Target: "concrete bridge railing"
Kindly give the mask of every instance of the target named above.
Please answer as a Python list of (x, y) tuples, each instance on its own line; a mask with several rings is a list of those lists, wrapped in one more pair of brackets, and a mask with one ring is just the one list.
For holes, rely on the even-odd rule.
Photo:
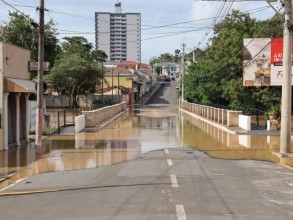
[(82, 115), (75, 118), (75, 132), (79, 132), (86, 128), (91, 128), (96, 127), (107, 121), (112, 118), (116, 115), (122, 112), (128, 108), (127, 102), (123, 102), (118, 104), (110, 106), (105, 107), (98, 109), (90, 111), (82, 111)]
[(243, 111), (235, 111), (224, 109), (209, 106), (192, 103), (186, 102), (181, 102), (181, 108), (185, 110), (195, 114), (202, 117), (220, 124), (225, 125), (229, 127), (238, 126), (238, 120), (240, 114), (241, 116), (242, 112)]

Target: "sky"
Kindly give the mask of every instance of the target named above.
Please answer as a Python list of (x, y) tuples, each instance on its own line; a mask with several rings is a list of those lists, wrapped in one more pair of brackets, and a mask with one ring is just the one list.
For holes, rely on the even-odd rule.
[[(213, 34), (212, 29), (214, 23), (222, 20), (232, 8), (249, 13), (251, 17), (260, 20), (268, 19), (276, 13), (272, 7), (265, 1), (247, 1), (238, 2), (186, 0), (119, 0), (122, 5), (122, 13), (141, 13), (142, 49), (142, 62), (149, 63), (150, 59), (159, 56), (164, 53), (168, 53), (173, 54), (176, 49), (182, 50), (182, 44), (185, 44), (187, 53), (196, 48), (204, 49), (208, 43)], [(62, 38), (66, 36), (84, 36), (91, 43), (95, 46), (95, 12), (107, 12), (114, 13), (116, 0), (45, 0), (45, 6), (46, 10), (45, 17), (45, 23), (52, 19), (57, 25), (58, 38), (62, 41)], [(35, 9), (39, 6), (40, 0), (0, 0), (0, 25), (5, 25), (9, 20), (9, 13), (17, 10), (27, 15), (38, 22), (39, 12)], [(278, 11), (282, 12), (283, 10), (280, 2), (273, 2), (273, 7)]]

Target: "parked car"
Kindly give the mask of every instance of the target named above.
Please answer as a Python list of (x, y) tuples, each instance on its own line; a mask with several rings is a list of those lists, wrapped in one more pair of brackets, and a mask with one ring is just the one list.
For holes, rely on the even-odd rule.
[(170, 76), (166, 76), (164, 79), (165, 82), (170, 82), (171, 80)]

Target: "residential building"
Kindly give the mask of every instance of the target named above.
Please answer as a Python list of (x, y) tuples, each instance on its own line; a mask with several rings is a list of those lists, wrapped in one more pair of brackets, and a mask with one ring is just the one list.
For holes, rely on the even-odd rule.
[(28, 50), (8, 43), (0, 42), (0, 67), (1, 71), (0, 80), (0, 150), (7, 150), (13, 146), (18, 146), (25, 142), (29, 142), (30, 109), (29, 98), (31, 94), (36, 93), (35, 84), (30, 79), (30, 73), (28, 70), (28, 64), (30, 60), (30, 51)]
[(108, 61), (119, 61), (119, 62), (128, 60), (135, 61), (139, 63), (141, 62), (141, 13), (122, 13), (121, 3), (117, 2), (115, 5), (115, 13), (105, 12), (95, 12), (95, 19), (96, 49), (103, 50), (108, 56)]

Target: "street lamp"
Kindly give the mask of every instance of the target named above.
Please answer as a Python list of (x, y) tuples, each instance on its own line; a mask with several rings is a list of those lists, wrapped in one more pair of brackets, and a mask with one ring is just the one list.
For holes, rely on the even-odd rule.
[(104, 67), (103, 62), (105, 62), (105, 59), (101, 57), (96, 57), (96, 61), (101, 63), (102, 69), (102, 103), (104, 103), (103, 92), (104, 87), (103, 89), (104, 76)]
[(120, 88), (119, 89), (120, 85), (120, 70), (118, 73), (118, 92), (117, 99), (117, 103), (119, 103), (119, 99), (120, 91), (119, 92)]
[(176, 61), (178, 56), (179, 56), (180, 51), (181, 50), (177, 49), (175, 51), (175, 59), (176, 57), (175, 63)]
[(112, 67), (112, 77), (111, 75), (112, 79), (111, 85), (112, 89), (111, 87), (112, 90), (111, 97), (112, 104), (113, 102), (113, 74), (114, 64)]

